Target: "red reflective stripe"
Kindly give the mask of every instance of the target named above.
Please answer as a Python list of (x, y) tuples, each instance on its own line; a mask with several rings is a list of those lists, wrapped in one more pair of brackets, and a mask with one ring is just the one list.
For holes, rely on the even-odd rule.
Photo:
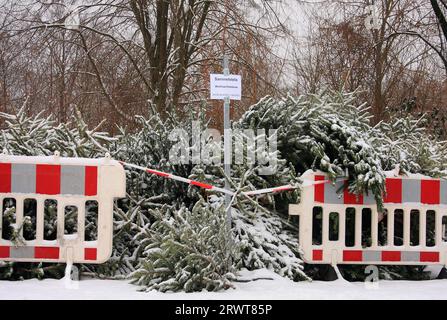
[(97, 196), (98, 167), (94, 166), (86, 166), (85, 169), (85, 195), (88, 196)]
[(151, 174), (152, 174), (162, 177), (170, 177), (170, 175), (159, 171), (148, 169), (146, 171)]
[(383, 251), (382, 254), (382, 261), (401, 261), (401, 252), (399, 251)]
[(95, 248), (85, 248), (84, 253), (84, 259), (87, 260), (92, 261), (97, 260), (97, 249)]
[(386, 194), (384, 197), (384, 202), (387, 203), (402, 203), (402, 179), (391, 178), (387, 178), (386, 181)]
[(61, 174), (61, 165), (45, 165), (41, 164), (36, 166), (36, 194), (42, 194), (55, 195), (60, 194)]
[(425, 204), (429, 204), (436, 205), (440, 204), (440, 180), (421, 180), (421, 203)]
[(9, 163), (1, 163), (0, 166), (0, 193), (10, 193), (11, 191), (11, 169), (12, 165)]
[(59, 259), (59, 251), (60, 251), (58, 247), (35, 247), (34, 258), (37, 259)]
[(349, 184), (346, 180), (345, 184), (344, 193), (344, 204), (350, 204), (359, 205), (363, 204), (364, 200), (363, 195), (361, 195), (357, 196), (357, 195), (350, 192), (349, 193), (348, 186)]
[[(325, 184), (321, 183), (320, 184), (316, 184), (314, 187), (314, 201), (317, 202), (324, 203), (324, 198)], [(325, 176), (317, 175), (314, 177), (315, 181), (320, 181), (325, 180)]]
[(281, 188), (277, 188), (273, 190), (273, 193), (277, 193), (291, 190), (293, 190), (296, 188), (287, 187), (283, 187)]
[(439, 262), (439, 252), (420, 252), (420, 262)]
[(10, 256), (10, 247), (8, 246), (0, 246), (0, 258), (9, 258)]
[(362, 261), (362, 251), (360, 250), (346, 250), (344, 251), (343, 252), (343, 261), (349, 262), (349, 261), (353, 262)]
[(211, 189), (214, 187), (212, 186), (207, 184), (194, 181), (191, 181), (190, 184), (196, 186), (206, 189)]
[(312, 259), (314, 261), (322, 261), (323, 259), (323, 250), (313, 250), (313, 254)]

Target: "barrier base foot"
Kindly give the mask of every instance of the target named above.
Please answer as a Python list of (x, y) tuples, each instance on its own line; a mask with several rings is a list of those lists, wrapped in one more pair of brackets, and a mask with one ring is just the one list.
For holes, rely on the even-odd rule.
[(71, 276), (73, 265), (73, 263), (69, 262), (67, 262), (66, 265), (65, 272), (65, 276), (64, 274), (63, 280), (71, 280)]
[(337, 265), (335, 264), (332, 265), (332, 266), (335, 272), (337, 277), (338, 278), (333, 281), (348, 283), (350, 282), (345, 279), (344, 279)]

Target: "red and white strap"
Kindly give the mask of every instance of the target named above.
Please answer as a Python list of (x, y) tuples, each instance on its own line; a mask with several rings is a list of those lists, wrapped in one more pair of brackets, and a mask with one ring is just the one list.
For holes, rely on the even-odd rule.
[[(197, 181), (178, 176), (171, 174), (136, 165), (127, 163), (120, 161), (120, 163), (124, 166), (136, 169), (151, 174), (164, 178), (170, 179), (181, 182), (185, 183), (202, 188), (207, 190), (219, 192), (233, 196), (235, 193), (229, 190), (224, 189), (219, 187), (212, 186), (212, 185)], [(276, 193), (294, 190), (298, 188), (297, 186), (288, 185), (284, 186), (252, 191), (242, 193), (248, 196), (253, 196), (270, 193)], [(300, 187), (306, 187), (329, 182), (327, 179), (322, 181), (305, 181)]]
[(148, 168), (135, 165), (119, 161), (124, 166), (147, 172), (147, 173), (155, 175), (161, 177), (185, 183), (199, 187), (207, 190), (211, 190), (219, 192), (226, 194), (233, 195), (234, 193), (228, 190), (197, 181), (178, 176), (171, 174), (166, 173)]

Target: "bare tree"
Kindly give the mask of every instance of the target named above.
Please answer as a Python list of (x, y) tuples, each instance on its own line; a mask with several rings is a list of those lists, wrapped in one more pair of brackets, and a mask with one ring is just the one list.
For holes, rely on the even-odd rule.
[[(315, 12), (313, 20), (315, 28), (305, 45), (297, 48), (295, 67), (299, 87), (313, 91), (326, 87), (333, 89), (361, 90), (360, 99), (371, 104), (376, 123), (388, 116), (391, 110), (396, 110), (411, 100), (417, 101), (418, 110), (428, 110), (430, 105), (439, 106), (438, 102), (433, 101), (433, 97), (427, 96), (423, 92), (441, 92), (443, 80), (436, 65), (430, 46), (420, 42), (417, 38), (410, 36), (395, 37), (396, 31), (413, 29), (427, 33), (433, 24), (429, 4), (418, 0), (383, 0), (375, 2), (378, 7), (378, 25), (374, 28), (369, 29), (365, 27), (366, 11), (368, 1), (353, 2), (343, 1), (332, 2), (333, 9), (323, 13), (321, 9)], [(416, 87), (415, 83), (425, 88)]]
[[(235, 69), (244, 74), (244, 81), (252, 90), (242, 103), (246, 105), (253, 102), (259, 94), (275, 93), (278, 70), (268, 65), (276, 59), (267, 42), (283, 33), (284, 29), (274, 15), (268, 14), (270, 7), (261, 1), (260, 14), (253, 20), (246, 15), (247, 10), (255, 10), (241, 0), (210, 1), (206, 0), (121, 0), (91, 1), (87, 4), (74, 4), (78, 1), (55, 1), (27, 0), (8, 5), (4, 4), (0, 9), (0, 15), (9, 21), (3, 29), (8, 38), (18, 42), (28, 38), (27, 49), (22, 51), (21, 57), (30, 57), (31, 47), (46, 53), (38, 56), (31, 74), (40, 77), (45, 81), (32, 80), (35, 86), (29, 93), (36, 98), (40, 97), (53, 105), (61, 121), (66, 119), (72, 104), (77, 104), (80, 109), (94, 117), (106, 116), (112, 124), (133, 122), (133, 114), (145, 112), (149, 101), (164, 119), (172, 112), (183, 114), (188, 103), (207, 100), (208, 95), (207, 86), (210, 72), (219, 71), (223, 51), (230, 55)], [(78, 26), (68, 23), (75, 13), (80, 19)], [(106, 112), (105, 105), (114, 112)]]

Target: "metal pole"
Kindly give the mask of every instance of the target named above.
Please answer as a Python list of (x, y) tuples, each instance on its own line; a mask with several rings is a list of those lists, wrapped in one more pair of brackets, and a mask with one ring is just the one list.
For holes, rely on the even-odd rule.
[[(224, 103), (224, 167), (225, 175), (229, 178), (231, 177), (232, 143), (231, 127), (230, 118), (230, 98), (226, 96)], [(231, 209), (230, 205), (231, 201), (231, 195), (227, 194), (225, 197), (225, 205), (227, 213), (227, 221), (228, 229), (231, 236)], [(223, 59), (223, 63), (224, 75), (229, 76), (229, 60), (227, 55), (224, 55)], [(226, 190), (232, 190), (229, 182), (226, 178), (225, 187)]]

